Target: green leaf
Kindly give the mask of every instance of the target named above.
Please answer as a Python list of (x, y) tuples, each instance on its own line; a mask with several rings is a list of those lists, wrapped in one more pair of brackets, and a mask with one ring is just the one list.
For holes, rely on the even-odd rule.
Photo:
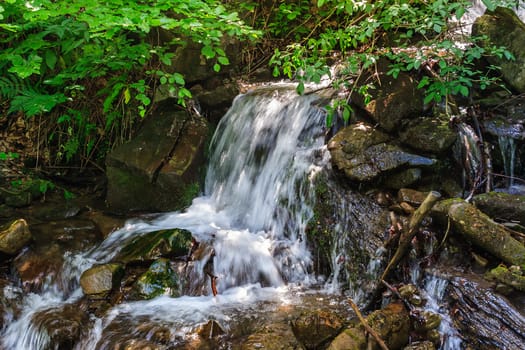
[(317, 3), (317, 4), (319, 8), (323, 6), (325, 2), (325, 0), (318, 0)]
[(55, 52), (51, 50), (46, 50), (45, 55), (45, 60), (46, 64), (49, 68), (53, 70), (55, 67), (57, 61), (57, 57)]
[(213, 69), (215, 72), (219, 72), (221, 68), (221, 66), (217, 63), (215, 63), (213, 67)]
[(230, 63), (227, 57), (223, 56), (219, 56), (217, 59), (220, 64), (223, 65), (229, 65)]
[(460, 94), (464, 96), (465, 97), (467, 97), (469, 94), (469, 89), (465, 86), (461, 85), (460, 84), (459, 89)]
[(205, 46), (201, 49), (201, 53), (208, 59), (215, 57), (216, 54), (214, 50), (211, 46)]
[(491, 11), (495, 10), (496, 6), (496, 5), (493, 1), (489, 0), (482, 0), (483, 4), (486, 6), (489, 11)]

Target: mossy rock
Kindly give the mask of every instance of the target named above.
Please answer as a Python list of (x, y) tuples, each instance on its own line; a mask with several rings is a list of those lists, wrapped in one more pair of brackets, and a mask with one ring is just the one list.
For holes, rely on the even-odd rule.
[(114, 260), (126, 263), (155, 260), (161, 257), (174, 257), (172, 258), (182, 257), (187, 255), (191, 246), (192, 236), (191, 232), (183, 229), (171, 229), (149, 232), (133, 239), (123, 247)]
[(500, 265), (485, 274), (485, 278), (491, 281), (502, 283), (515, 289), (520, 291), (525, 292), (525, 276), (522, 275), (521, 268), (516, 268), (511, 270), (504, 266)]
[(173, 297), (177, 297), (180, 296), (180, 288), (179, 278), (175, 271), (171, 268), (170, 261), (167, 259), (161, 258), (152, 263), (148, 270), (139, 277), (134, 287), (136, 294), (142, 299), (151, 299), (161, 295), (169, 295)]

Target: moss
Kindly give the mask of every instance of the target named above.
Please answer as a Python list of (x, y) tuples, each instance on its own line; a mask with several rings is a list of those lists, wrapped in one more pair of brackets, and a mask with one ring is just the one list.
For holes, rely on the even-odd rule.
[(140, 276), (136, 283), (135, 287), (141, 298), (147, 299), (151, 299), (158, 296), (168, 294), (174, 297), (180, 296), (179, 287), (179, 280), (177, 275), (171, 267), (168, 259), (159, 259), (152, 263), (149, 269), (144, 274)]

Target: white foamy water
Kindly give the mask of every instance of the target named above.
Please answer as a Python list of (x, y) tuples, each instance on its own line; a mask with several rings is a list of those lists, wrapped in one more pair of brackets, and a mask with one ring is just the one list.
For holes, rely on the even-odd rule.
[(121, 229), (113, 233), (97, 247), (86, 253), (68, 257), (63, 278), (73, 279), (73, 290), (65, 294), (59, 291), (50, 294), (30, 295), (24, 299), (21, 316), (9, 324), (2, 334), (2, 344), (7, 349), (41, 349), (47, 347), (49, 336), (32, 326), (31, 320), (36, 311), (75, 301), (70, 297), (81, 295), (77, 280), (81, 273), (94, 264), (109, 262), (125, 242), (139, 235), (160, 229), (179, 228), (190, 230), (197, 240), (212, 245), (215, 252), (213, 273), (218, 276), (217, 285), (220, 294), (216, 297), (208, 296), (172, 298), (160, 297), (149, 301), (129, 302), (116, 306), (102, 319), (95, 320), (94, 325), (78, 348), (104, 348), (105, 340), (101, 338), (105, 327), (115, 320), (124, 319), (133, 327), (134, 321), (142, 317), (167, 323), (169, 327), (182, 332), (210, 319), (228, 321), (228, 310), (245, 307), (259, 301), (275, 301), (286, 302), (286, 291), (294, 284), (308, 285), (312, 280), (309, 275), (312, 263), (306, 244), (305, 227), (312, 216), (313, 192), (309, 179), (317, 173), (328, 159), (325, 155), (323, 126), (325, 117), (322, 109), (313, 104), (319, 98), (313, 95), (298, 96), (292, 88), (284, 87), (260, 90), (237, 97), (230, 110), (222, 119), (210, 146), (211, 158), (206, 180), (205, 195), (195, 199), (187, 211), (166, 214), (151, 220), (131, 220)]

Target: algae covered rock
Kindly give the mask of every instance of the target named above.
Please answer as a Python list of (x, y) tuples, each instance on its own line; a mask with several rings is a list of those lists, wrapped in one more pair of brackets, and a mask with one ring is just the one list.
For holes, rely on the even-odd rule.
[(146, 233), (135, 238), (126, 244), (113, 260), (125, 263), (155, 260), (161, 257), (186, 257), (192, 245), (192, 233), (186, 230), (176, 228), (172, 229), (162, 230)]
[(455, 132), (448, 127), (448, 119), (442, 119), (435, 117), (421, 117), (410, 121), (399, 133), (400, 142), (417, 150), (432, 154), (440, 154), (451, 148), (457, 137)]
[(179, 283), (179, 279), (175, 271), (171, 268), (170, 261), (166, 259), (159, 259), (152, 263), (148, 270), (140, 276), (135, 284), (134, 288), (139, 297), (143, 299), (150, 299), (162, 295), (169, 295), (175, 297), (180, 296)]

